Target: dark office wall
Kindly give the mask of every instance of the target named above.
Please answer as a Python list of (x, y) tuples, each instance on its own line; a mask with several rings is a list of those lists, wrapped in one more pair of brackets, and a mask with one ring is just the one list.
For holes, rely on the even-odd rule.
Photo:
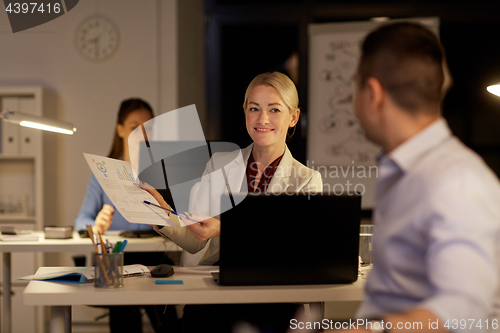
[(454, 82), (444, 102), (443, 112), (455, 134), (473, 149), (479, 153), (496, 173), (500, 176), (500, 98), (493, 95), (486, 91), (486, 86), (500, 81), (500, 44), (495, 42), (495, 33), (498, 29), (499, 20), (494, 21), (444, 22), (441, 28), (441, 37), (447, 54), (448, 62)]
[(222, 133), (228, 141), (236, 143), (243, 147), (251, 143), (251, 139), (246, 133), (244, 114), (242, 106), (246, 89), (248, 85), (255, 76), (264, 72), (285, 71), (283, 64), (292, 53), (298, 49), (297, 27), (293, 25), (281, 24), (251, 24), (247, 22), (239, 24), (224, 26), (221, 36), (221, 61), (223, 65), (221, 69), (221, 90), (223, 94), (221, 101), (221, 109), (223, 113), (221, 120)]
[(455, 82), (443, 104), (443, 113), (454, 133), (468, 145), (481, 154), (493, 169), (500, 175), (500, 133), (497, 129), (500, 123), (500, 99), (486, 92), (486, 85), (500, 81), (500, 46), (495, 37), (500, 21), (500, 1), (494, 0), (467, 1), (369, 0), (334, 1), (330, 0), (296, 0), (292, 1), (272, 0), (261, 1), (231, 0), (205, 0), (205, 11), (207, 19), (206, 30), (207, 106), (207, 125), (211, 138), (247, 144), (249, 139), (245, 129), (241, 105), (246, 87), (253, 76), (261, 72), (279, 69), (290, 50), (296, 50), (299, 55), (299, 80), (297, 85), (302, 113), (302, 119), (294, 140), (288, 145), (301, 162), (305, 160), (307, 131), (308, 42), (307, 27), (309, 23), (359, 21), (381, 16), (396, 18), (438, 16), (441, 22), (440, 35), (447, 54), (450, 70)]
[[(204, 31), (205, 27), (204, 0), (184, 0), (182, 1), (177, 1), (177, 51), (177, 74), (178, 106), (183, 107), (188, 105), (195, 104), (203, 127), (207, 119), (206, 109), (205, 62), (205, 50)], [(181, 140), (183, 133), (179, 133)]]

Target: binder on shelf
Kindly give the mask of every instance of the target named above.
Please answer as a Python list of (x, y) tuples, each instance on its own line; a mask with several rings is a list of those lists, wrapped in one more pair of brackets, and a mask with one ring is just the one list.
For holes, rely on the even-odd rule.
[[(24, 127), (20, 127), (20, 142), (19, 146), (20, 148), (19, 153), (22, 155), (35, 155), (37, 152), (36, 143), (40, 141), (42, 133), (38, 130)], [(28, 114), (36, 115), (36, 106), (35, 101), (33, 97), (23, 97), (18, 99), (18, 111)]]
[[(9, 155), (17, 155), (20, 151), (20, 145), (19, 141), (20, 135), (20, 129), (18, 125), (9, 123), (3, 121), (1, 122), (2, 128), (2, 140), (1, 138), (2, 145), (1, 150), (2, 154)], [(18, 102), (19, 98), (15, 97), (5, 97), (1, 99), (2, 103), (0, 110), (3, 109), (16, 110), (19, 106)]]
[(15, 216), (20, 217), (29, 217), (29, 193), (0, 193), (0, 217), (11, 217)]
[(11, 155), (17, 155), (19, 151), (19, 141), (20, 131), (19, 126), (2, 121), (2, 154)]

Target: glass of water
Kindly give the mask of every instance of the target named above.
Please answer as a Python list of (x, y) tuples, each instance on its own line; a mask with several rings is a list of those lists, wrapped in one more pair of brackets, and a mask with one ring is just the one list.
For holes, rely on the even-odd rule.
[(373, 231), (374, 227), (373, 225), (364, 224), (360, 226), (360, 236), (359, 251), (359, 255), (361, 259), (362, 264), (371, 264), (372, 262), (371, 258), (372, 246)]

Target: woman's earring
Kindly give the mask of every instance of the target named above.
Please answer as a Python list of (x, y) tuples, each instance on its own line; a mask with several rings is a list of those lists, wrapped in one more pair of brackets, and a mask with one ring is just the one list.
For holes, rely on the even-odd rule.
[(289, 127), (294, 129), (293, 130), (291, 134), (288, 130), (287, 133), (287, 141), (291, 139), (291, 138), (294, 134), (296, 130), (296, 126), (291, 126)]

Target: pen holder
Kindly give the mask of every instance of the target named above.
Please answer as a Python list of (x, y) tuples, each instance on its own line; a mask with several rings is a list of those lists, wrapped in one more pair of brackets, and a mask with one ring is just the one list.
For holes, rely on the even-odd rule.
[(119, 253), (95, 253), (95, 279), (94, 281), (95, 287), (104, 288), (118, 288), (123, 287), (123, 252)]

